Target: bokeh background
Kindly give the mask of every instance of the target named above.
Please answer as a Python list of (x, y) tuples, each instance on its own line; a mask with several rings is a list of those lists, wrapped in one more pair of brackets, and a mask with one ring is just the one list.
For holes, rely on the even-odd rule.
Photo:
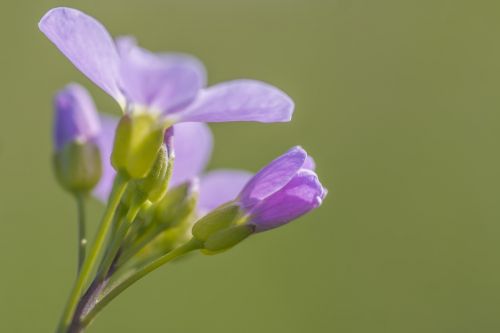
[[(228, 332), (455, 333), (500, 332), (500, 149), (500, 5), (499, 1), (421, 0), (416, 1), (362, 0), (161, 0), (2, 1), (0, 5), (0, 273), (0, 332), (52, 332), (75, 276), (75, 202), (56, 185), (51, 168), (51, 99), (54, 92), (71, 80), (89, 86), (101, 110), (119, 112), (113, 101), (84, 78), (37, 29), (38, 19), (51, 7), (62, 5), (77, 7), (100, 19), (114, 35), (134, 34), (147, 49), (184, 51), (198, 56), (207, 65), (210, 83), (241, 77), (257, 78), (279, 86), (293, 97), (297, 106), (293, 122), (286, 124), (220, 124), (212, 126), (217, 143), (210, 167), (244, 168), (255, 171), (293, 145), (301, 144), (315, 157), (321, 179), (331, 192), (320, 209), (288, 226), (250, 239), (228, 252), (210, 257), (199, 255), (157, 271), (126, 292), (100, 315), (88, 332)], [(92, 229), (103, 210), (100, 203), (91, 203)]]

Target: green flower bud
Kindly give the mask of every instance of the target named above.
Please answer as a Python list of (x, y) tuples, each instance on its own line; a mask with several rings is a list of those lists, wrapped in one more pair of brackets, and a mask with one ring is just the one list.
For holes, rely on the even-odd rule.
[(179, 246), (186, 242), (190, 239), (190, 235), (186, 232), (185, 228), (179, 227), (170, 228), (162, 232), (155, 237), (142, 248), (133, 258), (135, 260), (142, 263), (149, 263), (162, 256)]
[(169, 180), (172, 173), (172, 164), (169, 158), (166, 146), (162, 145), (157, 155), (156, 161), (146, 177), (137, 181), (137, 190), (144, 194), (144, 195), (152, 204), (162, 199), (167, 192)]
[(139, 114), (126, 114), (121, 118), (117, 127), (111, 161), (114, 168), (126, 174), (133, 179), (138, 179), (146, 177), (156, 161), (159, 150), (163, 142), (163, 138), (164, 128), (158, 127), (156, 118), (152, 115), (148, 113), (141, 113)]
[(189, 181), (178, 186), (170, 190), (156, 206), (154, 212), (154, 219), (157, 223), (167, 227), (173, 227), (180, 224), (191, 216), (192, 216), (195, 211), (198, 197), (198, 186), (197, 181)]
[(194, 237), (201, 241), (205, 241), (211, 236), (217, 232), (227, 228), (234, 224), (239, 219), (240, 215), (240, 211), (239, 206), (232, 202), (223, 205), (207, 214), (194, 224), (192, 231)]
[(102, 171), (101, 155), (98, 146), (91, 142), (83, 142), (74, 141), (66, 144), (58, 151), (54, 154), (53, 163), (56, 176), (60, 184), (67, 190), (71, 192), (87, 192), (93, 189), (97, 184), (100, 179)]
[(206, 254), (215, 254), (229, 249), (236, 245), (245, 239), (249, 236), (254, 233), (255, 229), (254, 225), (246, 224), (232, 226), (226, 229), (221, 230), (211, 235), (204, 243), (202, 251)]

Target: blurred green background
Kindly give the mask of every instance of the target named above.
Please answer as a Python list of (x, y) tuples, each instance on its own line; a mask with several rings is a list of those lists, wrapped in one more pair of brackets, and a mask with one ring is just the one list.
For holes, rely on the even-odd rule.
[[(500, 5), (499, 1), (294, 0), (23, 1), (3, 0), (0, 5), (0, 93), (2, 104), (0, 130), (0, 332), (52, 332), (65, 301), (75, 274), (75, 202), (55, 184), (51, 168), (51, 99), (54, 92), (71, 80), (90, 87), (101, 110), (119, 112), (113, 101), (87, 81), (36, 28), (39, 18), (51, 7), (62, 5), (77, 7), (100, 19), (114, 35), (133, 34), (149, 49), (184, 51), (198, 56), (207, 66), (210, 84), (239, 77), (257, 78), (279, 86), (293, 97), (297, 106), (294, 121), (288, 124), (214, 124), (216, 147), (210, 167), (246, 168), (254, 171), (293, 145), (301, 144), (315, 157), (321, 178), (330, 191), (321, 209), (283, 228), (251, 238), (225, 254), (209, 257), (199, 255), (157, 271), (126, 292), (100, 315), (88, 332), (230, 332), (453, 333), (500, 332), (500, 161), (498, 148), (500, 136)], [(93, 228), (103, 208), (95, 201), (90, 208)]]

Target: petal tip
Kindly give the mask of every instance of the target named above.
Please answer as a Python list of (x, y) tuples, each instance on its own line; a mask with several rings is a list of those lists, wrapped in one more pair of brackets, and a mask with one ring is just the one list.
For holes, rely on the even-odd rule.
[(39, 29), (40, 29), (43, 33), (45, 28), (47, 28), (48, 21), (54, 17), (54, 15), (59, 15), (78, 14), (82, 13), (80, 11), (72, 8), (66, 7), (56, 7), (49, 10), (43, 15), (38, 24)]
[(307, 156), (307, 153), (303, 147), (299, 145), (297, 145), (289, 149), (288, 154), (296, 154), (304, 157), (304, 160)]

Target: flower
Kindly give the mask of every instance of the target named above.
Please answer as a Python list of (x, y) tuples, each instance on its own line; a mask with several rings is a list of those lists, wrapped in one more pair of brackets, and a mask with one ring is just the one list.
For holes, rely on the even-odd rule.
[(291, 120), (294, 105), (292, 100), (282, 91), (268, 84), (252, 80), (238, 80), (221, 83), (205, 89), (205, 72), (202, 64), (195, 58), (180, 54), (155, 54), (137, 46), (134, 40), (129, 37), (118, 38), (115, 42), (101, 23), (89, 16), (75, 9), (61, 7), (52, 9), (44, 15), (39, 24), (40, 29), (80, 71), (117, 101), (125, 111), (146, 111), (161, 116), (161, 120), (168, 125), (181, 122), (221, 122), (238, 121), (283, 122)]
[(78, 84), (73, 83), (68, 85), (63, 89), (57, 93), (54, 99), (54, 126), (53, 137), (55, 151), (60, 151), (67, 143), (78, 142), (82, 143), (95, 140), (98, 136), (100, 132), (100, 124), (96, 109), (92, 99), (86, 90)]
[(261, 170), (245, 185), (238, 197), (237, 201), (243, 211), (249, 216), (248, 223), (254, 226), (256, 232), (268, 230), (283, 225), (320, 206), (328, 191), (323, 187), (314, 171), (314, 162), (301, 147), (294, 147)]

